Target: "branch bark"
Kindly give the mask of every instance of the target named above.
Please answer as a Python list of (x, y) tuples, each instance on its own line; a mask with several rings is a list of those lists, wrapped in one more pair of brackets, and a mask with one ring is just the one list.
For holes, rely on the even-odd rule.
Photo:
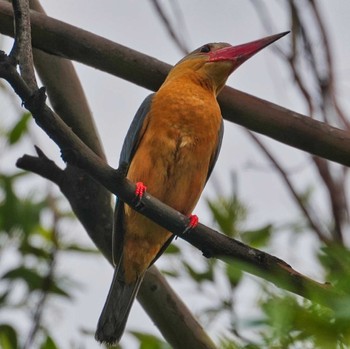
[[(99, 157), (84, 145), (59, 118), (52, 113), (44, 103), (44, 96), (42, 91), (33, 95), (31, 90), (6, 61), (6, 57), (2, 55), (3, 65), (1, 72), (7, 79), (22, 99), (27, 108), (31, 111), (39, 125), (52, 137), (62, 150), (68, 163), (79, 166), (87, 172), (126, 202), (133, 207), (134, 187), (112, 169)], [(327, 305), (331, 304), (332, 298), (339, 295), (328, 285), (318, 283), (305, 277), (294, 270), (287, 264), (281, 260), (265, 253), (251, 248), (237, 241), (232, 240), (201, 225), (196, 229), (186, 236), (180, 236), (202, 250), (207, 257), (230, 258), (237, 258), (244, 262), (242, 268), (256, 275), (261, 276), (281, 287), (311, 299), (317, 294), (318, 301)], [(187, 217), (182, 216), (177, 212), (165, 206), (147, 194), (143, 202), (141, 213), (156, 221), (166, 228), (178, 234), (182, 232), (187, 224)], [(28, 158), (24, 157), (18, 162), (21, 167), (30, 169), (32, 165)]]
[[(226, 87), (220, 95), (219, 100), (224, 118), (279, 141), (321, 157), (349, 166), (350, 162), (350, 136), (348, 132), (318, 121), (239, 91)], [(32, 24), (32, 41), (34, 46), (52, 54), (72, 59), (122, 78), (139, 85), (156, 91), (163, 81), (169, 70), (170, 66), (153, 58), (83, 30), (43, 15), (33, 12), (31, 16)], [(7, 35), (13, 35), (12, 24), (12, 11), (6, 2), (0, 0), (0, 31)]]
[(29, 0), (13, 0), (12, 2), (15, 15), (14, 17), (15, 27), (16, 36), (14, 44), (12, 49), (10, 55), (15, 61), (19, 63), (19, 67), (21, 72), (21, 75), (28, 85), (30, 87), (34, 89), (37, 88), (37, 84), (34, 72), (33, 58), (31, 46), (31, 28), (30, 21), (29, 4)]
[[(54, 162), (47, 158), (41, 150), (37, 148), (38, 157), (30, 158), (31, 167), (27, 169), (44, 177), (57, 184), (70, 203), (73, 210), (95, 244), (111, 263), (111, 244), (112, 210), (110, 193), (85, 172), (78, 168), (68, 164), (64, 170), (60, 169)], [(106, 159), (94, 124), (92, 115), (83, 90), (72, 63), (68, 60), (49, 54), (37, 49), (33, 49), (34, 62), (37, 71), (46, 88), (51, 104), (56, 112), (81, 140), (101, 158)], [(202, 349), (216, 349), (215, 345), (195, 318), (167, 282), (163, 275), (158, 271), (156, 267), (152, 267), (152, 272), (146, 274), (138, 295), (138, 299), (164, 337), (173, 348), (195, 347)], [(30, 0), (30, 7), (38, 12), (45, 13), (38, 0)], [(182, 336), (177, 335), (180, 331)]]
[[(264, 252), (257, 250), (232, 239), (200, 224), (189, 234), (182, 234), (189, 222), (188, 218), (157, 200), (147, 193), (143, 196), (140, 207), (135, 200), (135, 185), (129, 181), (119, 172), (109, 166), (83, 143), (59, 117), (53, 113), (45, 103), (45, 96), (42, 89), (33, 93), (21, 78), (14, 67), (6, 62), (7, 56), (3, 55), (0, 61), (0, 76), (6, 79), (23, 101), (25, 106), (33, 115), (38, 124), (61, 148), (65, 161), (84, 170), (122, 200), (139, 212), (190, 243), (201, 250), (206, 257), (216, 257), (224, 260), (231, 259), (243, 262), (242, 268), (251, 273), (274, 283), (280, 287), (313, 300), (317, 293), (317, 301), (329, 305), (334, 297), (340, 295), (329, 285), (316, 282), (295, 271), (285, 262)], [(29, 159), (25, 156), (17, 162), (20, 168), (30, 169)]]

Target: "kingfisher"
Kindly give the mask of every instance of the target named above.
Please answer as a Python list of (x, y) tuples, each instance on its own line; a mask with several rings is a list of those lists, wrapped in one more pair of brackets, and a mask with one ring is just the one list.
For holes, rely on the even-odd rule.
[[(287, 34), (285, 32), (233, 47), (227, 43), (212, 43), (203, 45), (183, 58), (173, 67), (157, 92), (148, 96), (137, 111), (125, 138), (120, 157), (119, 165), (128, 179), (136, 184), (135, 196), (141, 199), (146, 189), (148, 193), (190, 218), (188, 232), (198, 224), (198, 218), (192, 213), (218, 158), (223, 136), (223, 121), (217, 97), (231, 73), (245, 61), (264, 48)], [(98, 341), (109, 344), (118, 343), (123, 333), (131, 307), (147, 270), (160, 256), (173, 239), (174, 235), (154, 222), (137, 212), (117, 198), (114, 219), (112, 252), (115, 269), (112, 283), (101, 315), (99, 319), (95, 336)]]

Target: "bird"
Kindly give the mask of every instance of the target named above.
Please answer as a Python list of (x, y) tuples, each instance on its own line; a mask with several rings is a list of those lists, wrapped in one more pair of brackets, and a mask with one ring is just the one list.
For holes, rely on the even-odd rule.
[[(141, 199), (145, 191), (190, 218), (189, 231), (198, 224), (198, 218), (192, 213), (212, 172), (220, 151), (223, 135), (223, 121), (217, 97), (232, 72), (244, 62), (264, 48), (287, 34), (285, 32), (233, 47), (227, 43), (214, 43), (206, 44), (190, 53), (182, 59), (172, 68), (158, 91), (148, 96), (137, 111), (128, 131), (121, 152), (119, 165), (128, 179), (136, 184), (135, 197)], [(174, 235), (154, 222), (137, 212), (117, 198), (114, 216), (112, 251), (115, 271), (107, 299), (99, 319), (95, 336), (97, 341), (108, 344), (114, 344), (119, 342), (124, 331), (131, 307), (147, 270), (160, 256), (173, 239)]]

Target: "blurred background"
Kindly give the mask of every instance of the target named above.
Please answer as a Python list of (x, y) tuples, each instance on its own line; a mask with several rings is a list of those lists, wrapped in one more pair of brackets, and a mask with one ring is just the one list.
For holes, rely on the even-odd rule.
[[(223, 41), (235, 45), (291, 29), (291, 34), (261, 52), (238, 69), (229, 79), (228, 85), (284, 107), (349, 131), (350, 45), (349, 34), (350, 4), (347, 0), (325, 1), (222, 0), (218, 2), (193, 0), (106, 1), (102, 2), (41, 0), (48, 15), (99, 35), (173, 65), (188, 52), (205, 43)], [(0, 347), (13, 348), (16, 337), (18, 348), (99, 348), (92, 336), (112, 278), (112, 268), (96, 249), (80, 224), (74, 217), (67, 202), (55, 185), (33, 174), (24, 174), (15, 167), (16, 160), (25, 153), (35, 154), (34, 145), (38, 146), (60, 166), (64, 167), (58, 148), (21, 108), (21, 103), (4, 81), (0, 81), (0, 323)], [(218, 163), (195, 211), (201, 222), (285, 260), (300, 272), (318, 281), (331, 280), (336, 284), (350, 282), (347, 268), (349, 236), (347, 169), (259, 135), (254, 135), (242, 127), (226, 122), (224, 140)], [(343, 314), (340, 319), (324, 310), (278, 289), (260, 279), (240, 272), (239, 268), (216, 261), (208, 261), (194, 248), (178, 238), (168, 253), (156, 263), (167, 276), (170, 283), (220, 348), (250, 347), (255, 348), (345, 348), (349, 343), (349, 334), (343, 325), (350, 319)], [(116, 168), (124, 137), (137, 108), (150, 91), (79, 63), (74, 63), (95, 120), (109, 164)], [(166, 348), (156, 327), (136, 301), (132, 309), (127, 326), (127, 331), (121, 342), (122, 348)], [(0, 49), (9, 53), (13, 40), (0, 34)], [(49, 280), (55, 286), (45, 290), (45, 281)]]

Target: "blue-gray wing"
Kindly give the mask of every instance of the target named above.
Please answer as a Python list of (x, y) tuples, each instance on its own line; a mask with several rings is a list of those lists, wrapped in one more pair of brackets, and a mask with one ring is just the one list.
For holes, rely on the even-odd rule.
[(129, 168), (131, 162), (137, 148), (142, 137), (141, 131), (146, 117), (150, 109), (151, 104), (154, 94), (151, 94), (145, 99), (137, 111), (126, 135), (120, 155), (119, 166), (127, 164)]
[(222, 119), (221, 122), (221, 123), (218, 136), (218, 143), (215, 152), (214, 152), (210, 162), (207, 178), (207, 180), (208, 180), (212, 172), (217, 160), (221, 149), (223, 136), (224, 130), (224, 124)]
[[(150, 94), (143, 102), (137, 111), (126, 135), (121, 152), (119, 162), (119, 168), (123, 170), (126, 177), (131, 162), (139, 145), (146, 128), (144, 123), (149, 112), (154, 94)], [(123, 250), (124, 230), (124, 226), (123, 222), (124, 218), (124, 204), (116, 197), (116, 205), (114, 215), (114, 220), (112, 244), (112, 250), (113, 262), (116, 267), (118, 267), (122, 256)]]

